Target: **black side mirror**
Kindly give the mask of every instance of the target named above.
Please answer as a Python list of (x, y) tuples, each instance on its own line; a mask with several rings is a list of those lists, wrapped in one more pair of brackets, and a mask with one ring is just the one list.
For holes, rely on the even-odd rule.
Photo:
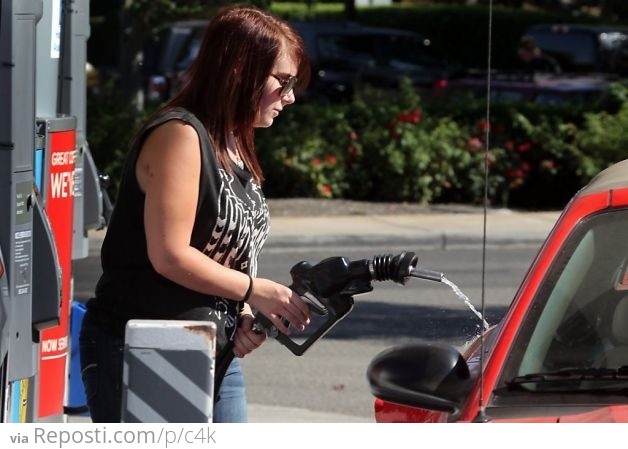
[(453, 346), (432, 342), (423, 342), (415, 344), (399, 346), (384, 351), (375, 357), (368, 368), (367, 375), (372, 394), (377, 397), (386, 401), (412, 407), (442, 411), (455, 415), (459, 413), (460, 401), (470, 389), (472, 384), (468, 365), (462, 356)]

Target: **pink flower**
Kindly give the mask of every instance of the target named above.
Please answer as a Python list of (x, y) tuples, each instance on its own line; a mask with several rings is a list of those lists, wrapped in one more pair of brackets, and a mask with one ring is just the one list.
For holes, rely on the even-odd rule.
[(411, 123), (415, 124), (419, 123), (422, 117), (422, 114), (420, 110), (416, 109), (413, 110), (408, 112), (402, 112), (397, 115), (397, 120), (400, 122)]
[(480, 151), (483, 148), (483, 144), (481, 140), (477, 137), (473, 137), (469, 139), (468, 144), (469, 151), (473, 153)]
[(505, 173), (507, 177), (513, 180), (522, 180), (524, 177), (524, 171), (521, 169), (515, 168), (511, 168), (513, 169), (507, 169)]
[(521, 153), (523, 153), (529, 151), (532, 147), (532, 143), (530, 142), (526, 142), (518, 145), (517, 150)]
[(318, 187), (321, 194), (325, 197), (331, 197), (332, 195), (332, 189), (330, 185), (328, 184), (324, 184)]

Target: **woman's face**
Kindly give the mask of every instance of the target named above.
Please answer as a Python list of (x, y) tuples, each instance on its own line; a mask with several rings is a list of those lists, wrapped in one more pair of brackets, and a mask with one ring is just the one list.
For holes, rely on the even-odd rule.
[(278, 58), (271, 73), (267, 78), (262, 97), (259, 106), (254, 126), (262, 128), (271, 126), (275, 117), (277, 117), (285, 106), (295, 102), (294, 90), (290, 89), (282, 95), (286, 83), (290, 82), (290, 79), (296, 76), (297, 70), (297, 66), (291, 58), (282, 53)]

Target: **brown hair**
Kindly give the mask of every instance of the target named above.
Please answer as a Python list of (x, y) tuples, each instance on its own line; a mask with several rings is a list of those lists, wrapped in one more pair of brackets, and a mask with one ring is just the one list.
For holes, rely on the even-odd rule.
[(231, 6), (221, 10), (209, 23), (202, 40), (198, 56), (186, 74), (187, 82), (180, 92), (167, 103), (166, 108), (181, 106), (193, 113), (203, 122), (214, 144), (217, 158), (226, 170), (231, 170), (226, 147), (228, 133), (232, 130), (239, 145), (240, 155), (250, 169), (255, 180), (261, 183), (263, 175), (254, 147), (254, 124), (266, 82), (280, 54), (284, 52), (292, 58), (297, 66), (301, 89), (309, 83), (310, 68), (302, 39), (287, 23), (256, 8), (248, 6)]

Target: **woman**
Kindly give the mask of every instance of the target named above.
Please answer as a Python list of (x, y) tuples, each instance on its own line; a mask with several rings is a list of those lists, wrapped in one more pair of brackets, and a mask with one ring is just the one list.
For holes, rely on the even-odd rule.
[(308, 83), (309, 65), (301, 39), (287, 24), (255, 8), (236, 6), (221, 10), (209, 23), (196, 60), (190, 68), (184, 88), (140, 130), (132, 145), (123, 174), (118, 198), (102, 248), (101, 256), (103, 273), (96, 288), (96, 297), (89, 301), (80, 336), (82, 375), (93, 422), (120, 422), (123, 328), (129, 319), (178, 319), (211, 320), (217, 324), (217, 363), (235, 356), (215, 397), (214, 422), (246, 422), (246, 402), (239, 360), (262, 343), (266, 337), (252, 331), (253, 309), (269, 318), (280, 332), (288, 333), (282, 317), (301, 330), (309, 323), (309, 309), (299, 296), (287, 287), (271, 280), (256, 277), (258, 255), (267, 236), (269, 225), (269, 213), (260, 186), (263, 176), (254, 148), (254, 127), (270, 127), (282, 109), (295, 102), (294, 89), (298, 81), (302, 86)]

